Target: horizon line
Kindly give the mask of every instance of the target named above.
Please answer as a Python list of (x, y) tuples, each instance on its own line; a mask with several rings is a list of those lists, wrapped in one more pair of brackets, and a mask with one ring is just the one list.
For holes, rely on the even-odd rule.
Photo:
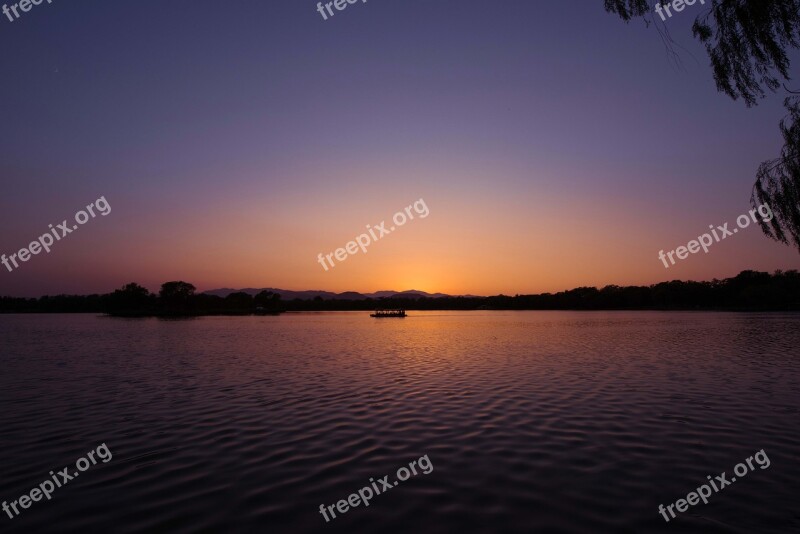
[[(339, 292), (321, 289), (307, 289), (299, 290), (271, 287), (245, 287), (237, 289), (230, 287), (219, 287), (211, 289), (200, 290), (190, 282), (183, 280), (172, 280), (162, 283), (179, 282), (190, 283), (195, 289), (197, 294), (202, 294), (214, 291), (221, 291), (242, 292), (247, 289), (256, 290), (274, 290), (298, 293), (321, 292), (337, 295), (348, 293), (355, 293), (370, 298), (369, 294), (385, 292), (400, 293), (416, 292), (431, 295), (438, 294), (450, 297), (485, 298), (499, 296), (512, 296), (517, 295), (521, 296), (555, 294), (586, 288), (602, 289), (606, 287), (617, 287), (621, 288), (634, 287), (652, 287), (664, 283), (679, 282), (710, 283), (714, 281), (723, 281), (735, 279), (745, 273), (766, 274), (772, 276), (785, 273), (798, 272), (798, 269), (777, 269), (771, 272), (746, 269), (733, 276), (719, 279), (715, 278), (708, 280), (691, 280), (671, 279), (644, 285), (630, 285), (606, 284), (602, 286), (596, 285), (583, 285), (552, 292), (526, 293), (515, 292), (514, 294), (499, 293), (492, 295), (458, 294), (451, 294), (438, 291), (432, 292), (423, 290), (411, 289), (399, 291), (393, 290), (382, 290), (365, 292), (350, 290)], [(40, 299), (44, 297), (67, 296), (86, 296), (111, 294), (130, 284), (136, 284), (146, 289), (151, 293), (157, 295), (159, 291), (153, 291), (137, 282), (127, 282), (121, 286), (104, 293), (69, 294), (65, 293), (48, 294), (38, 296), (16, 297), (8, 295), (0, 295), (4, 299)]]

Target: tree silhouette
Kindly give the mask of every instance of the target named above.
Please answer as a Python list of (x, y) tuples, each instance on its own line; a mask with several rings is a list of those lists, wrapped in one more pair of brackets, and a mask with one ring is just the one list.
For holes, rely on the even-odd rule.
[(280, 294), (264, 290), (257, 294), (254, 298), (254, 303), (256, 306), (265, 310), (276, 310), (280, 308), (281, 302), (281, 298)]
[(114, 292), (108, 296), (108, 306), (111, 311), (118, 313), (128, 313), (130, 314), (143, 313), (152, 308), (154, 304), (154, 296), (145, 288), (135, 283), (129, 283)]
[(181, 281), (174, 281), (162, 284), (159, 294), (160, 298), (167, 300), (186, 300), (195, 294), (196, 288), (192, 284)]
[(252, 311), (253, 305), (253, 297), (247, 293), (243, 292), (235, 292), (228, 295), (225, 299), (226, 306), (229, 311), (243, 313)]
[(230, 303), (242, 297), (227, 298), (206, 294), (193, 295), (194, 287), (183, 282), (170, 282), (162, 291), (170, 301), (171, 310), (165, 301), (148, 296), (150, 303), (145, 310), (118, 310), (111, 305), (115, 296), (123, 293), (143, 295), (144, 288), (132, 283), (110, 294), (78, 296), (74, 295), (43, 296), (38, 299), (0, 297), (0, 313), (107, 313), (124, 316), (178, 316), (268, 314), (293, 311), (373, 310), (377, 307), (382, 308), (417, 310), (570, 310), (703, 309), (800, 310), (800, 271), (791, 270), (774, 272), (743, 271), (734, 278), (704, 282), (674, 280), (648, 286), (606, 286), (602, 288), (584, 287), (552, 294), (479, 297), (452, 297), (428, 298), (413, 296), (398, 296), (375, 299), (369, 298), (354, 300), (323, 299), (320, 295), (306, 301), (298, 298), (282, 303), (279, 295), (264, 291), (251, 300), (253, 304), (275, 302), (275, 309), (230, 309)]
[(790, 237), (796, 247), (800, 250), (800, 192), (800, 102), (795, 99), (792, 103), (787, 99), (786, 105), (790, 113), (780, 124), (784, 145), (781, 156), (775, 160), (762, 163), (758, 171), (756, 184), (754, 185), (751, 203), (755, 206), (765, 203), (769, 204), (775, 216), (768, 224), (759, 219), (762, 230), (770, 237), (788, 245)]
[(159, 294), (159, 297), (166, 311), (172, 313), (183, 313), (188, 310), (191, 299), (194, 295), (196, 288), (191, 284), (181, 281), (173, 281), (162, 284)]
[[(788, 81), (790, 65), (789, 52), (800, 48), (800, 0), (711, 0), (710, 5), (701, 11), (695, 20), (692, 30), (695, 37), (705, 45), (710, 61), (717, 89), (735, 100), (742, 99), (748, 107), (753, 106), (769, 92), (776, 92), (784, 81)], [(767, 203), (776, 215), (769, 224), (761, 223), (763, 232), (772, 239), (789, 244), (789, 237), (800, 251), (800, 96), (786, 97), (785, 106), (789, 113), (779, 124), (785, 144), (778, 159), (763, 162), (758, 169), (751, 199), (752, 206)], [(605, 9), (620, 16), (626, 22), (638, 17), (643, 18), (648, 25), (653, 21), (672, 54), (671, 39), (665, 27), (659, 27), (646, 0), (604, 0)], [(656, 0), (661, 5), (670, 4), (670, 0)]]
[(122, 294), (130, 296), (132, 298), (144, 299), (149, 298), (150, 294), (149, 290), (140, 285), (136, 283), (130, 283), (123, 286), (122, 290), (118, 290), (114, 293), (118, 292)]

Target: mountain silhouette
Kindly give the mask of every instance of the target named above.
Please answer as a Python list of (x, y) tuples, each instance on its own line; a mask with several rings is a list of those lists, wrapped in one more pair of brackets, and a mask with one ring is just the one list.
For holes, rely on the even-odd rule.
[(241, 289), (223, 288), (211, 290), (204, 291), (203, 294), (218, 296), (224, 298), (233, 293), (245, 293), (253, 296), (263, 291), (269, 291), (280, 295), (283, 301), (298, 299), (305, 300), (309, 300), (319, 297), (326, 300), (361, 300), (369, 298), (414, 297), (438, 298), (449, 297), (453, 296), (441, 293), (429, 293), (419, 290), (413, 290), (397, 291), (389, 290), (379, 291), (372, 293), (361, 293), (352, 291), (348, 291), (340, 293), (318, 290), (313, 290), (297, 291), (272, 288), (245, 288)]

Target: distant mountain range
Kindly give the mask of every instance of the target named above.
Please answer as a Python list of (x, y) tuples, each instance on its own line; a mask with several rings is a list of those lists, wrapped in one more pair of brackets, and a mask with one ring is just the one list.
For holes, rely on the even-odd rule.
[(296, 299), (307, 300), (311, 300), (318, 296), (326, 300), (362, 300), (368, 298), (389, 298), (398, 296), (405, 297), (421, 297), (432, 298), (451, 297), (442, 293), (437, 293), (431, 294), (424, 291), (415, 290), (397, 291), (380, 291), (372, 293), (360, 293), (351, 291), (340, 293), (336, 293), (318, 290), (296, 291), (271, 288), (248, 288), (240, 289), (222, 288), (202, 292), (205, 294), (213, 295), (225, 298), (232, 293), (241, 292), (254, 296), (262, 291), (270, 291), (280, 295), (282, 300), (292, 300)]

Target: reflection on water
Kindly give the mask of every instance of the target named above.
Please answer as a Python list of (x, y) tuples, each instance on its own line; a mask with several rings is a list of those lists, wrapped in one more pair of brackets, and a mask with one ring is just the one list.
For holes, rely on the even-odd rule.
[[(12, 520), (0, 515), (2, 527), (15, 532), (630, 532), (800, 532), (796, 498), (800, 491), (800, 315), (768, 314), (627, 312), (410, 312), (407, 319), (372, 319), (365, 313), (290, 314), (278, 317), (211, 317), (188, 321), (126, 320), (81, 315), (0, 316), (0, 500), (13, 501), (102, 442), (114, 452), (114, 462), (99, 465)], [(670, 504), (763, 447), (773, 462), (666, 525), (657, 505)], [(425, 454), (437, 466), (430, 475), (412, 477), (366, 507), (357, 507), (326, 525), (319, 504), (330, 504)]]

